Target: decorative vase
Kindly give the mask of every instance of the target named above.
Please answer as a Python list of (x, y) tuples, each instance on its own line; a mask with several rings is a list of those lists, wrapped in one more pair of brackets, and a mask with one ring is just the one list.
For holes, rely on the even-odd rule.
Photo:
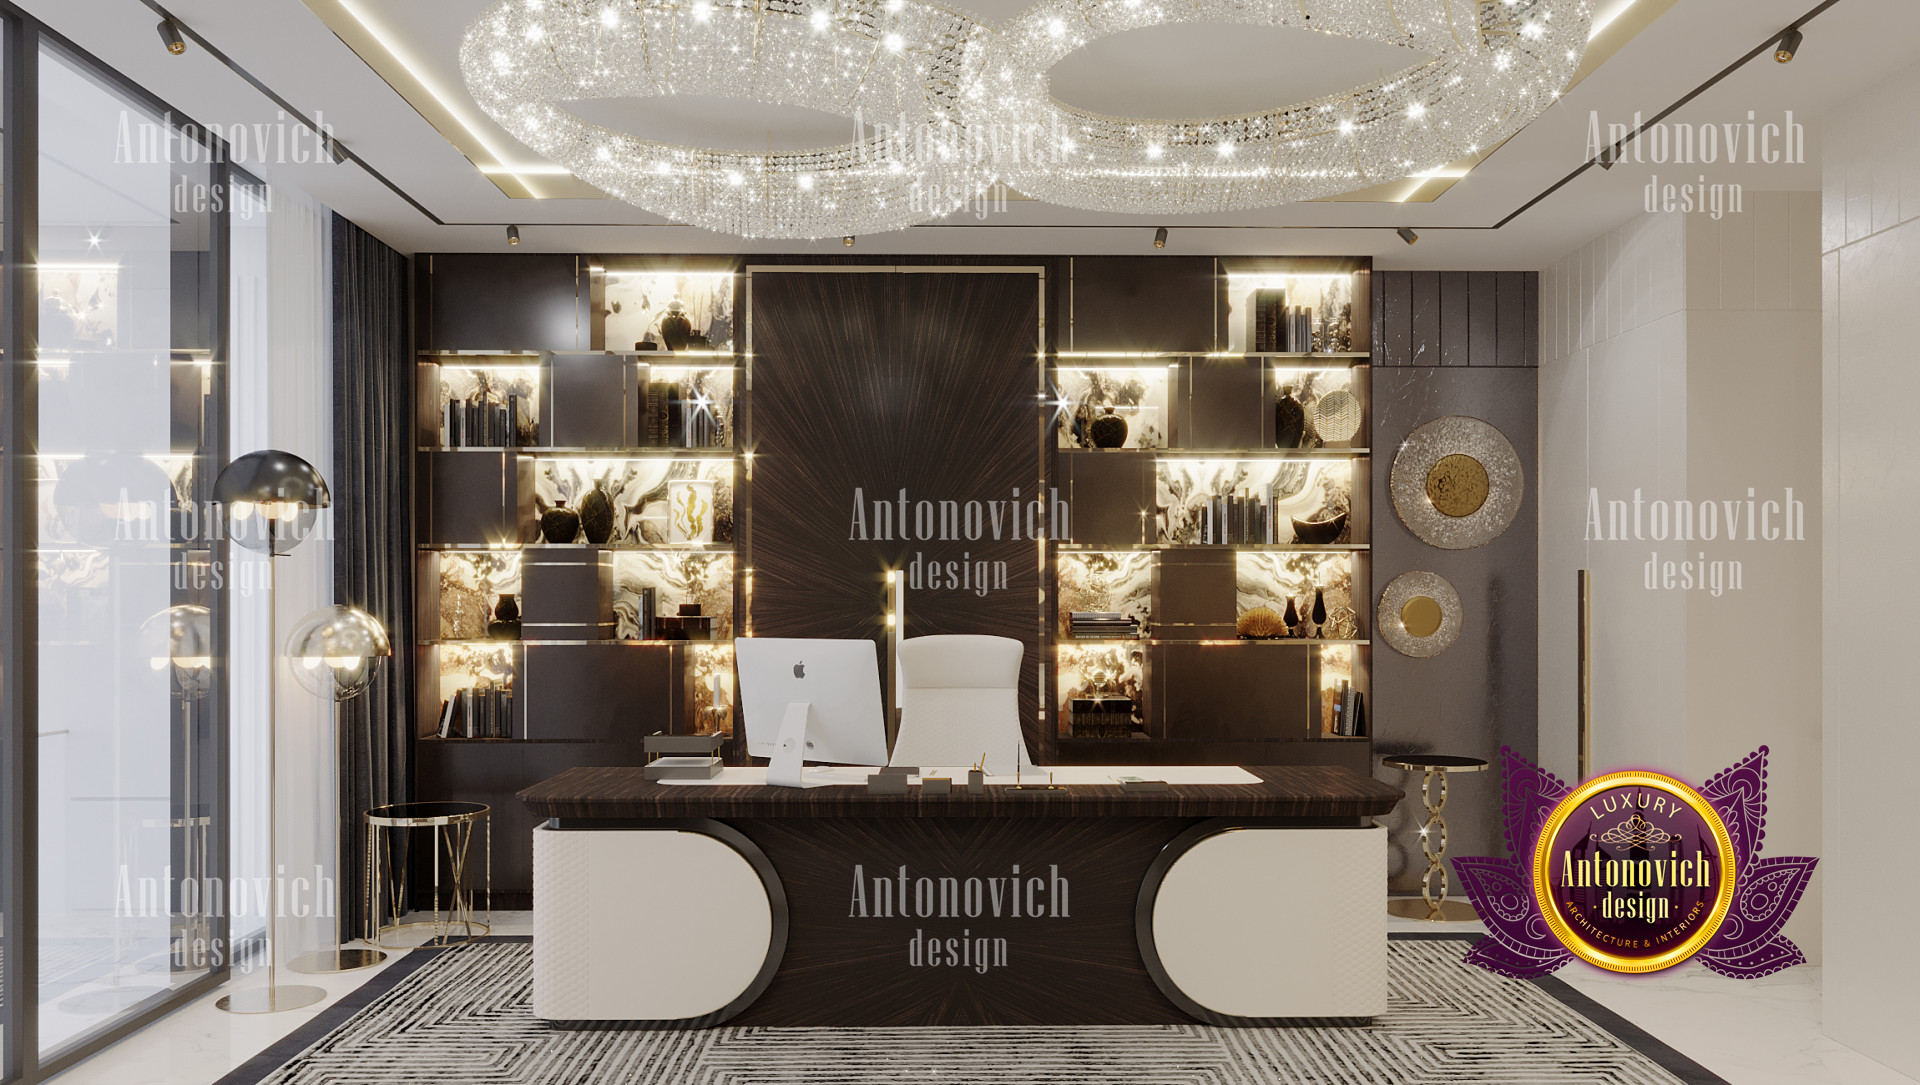
[(1300, 447), (1304, 438), (1307, 418), (1304, 406), (1289, 391), (1281, 395), (1276, 404), (1276, 443), (1278, 448), (1291, 449)]
[(1293, 599), (1289, 596), (1282, 623), (1287, 631), (1282, 635), (1290, 636), (1298, 635), (1301, 626), (1301, 622), (1298, 611)]
[(705, 544), (713, 541), (714, 527), (714, 482), (705, 480), (675, 480), (668, 483), (669, 527), (669, 542)]
[(1294, 532), (1295, 544), (1314, 545), (1332, 544), (1338, 540), (1347, 525), (1348, 513), (1342, 512), (1326, 520), (1315, 522), (1291, 518)]
[(578, 514), (580, 525), (588, 542), (595, 545), (606, 544), (612, 538), (615, 524), (613, 504), (605, 492), (596, 486), (581, 499)]
[(540, 530), (545, 541), (552, 544), (565, 544), (574, 542), (580, 531), (581, 519), (576, 511), (567, 507), (565, 500), (556, 500), (555, 506), (542, 515), (540, 519)]
[(1107, 407), (1104, 414), (1094, 419), (1088, 428), (1090, 437), (1097, 448), (1120, 448), (1125, 445), (1128, 435), (1128, 426), (1126, 420), (1115, 414), (1112, 407)]
[(521, 612), (515, 596), (510, 594), (500, 594), (494, 612), (496, 620), (488, 624), (488, 634), (490, 638), (502, 640), (521, 640), (522, 630)]
[(1315, 635), (1324, 635), (1327, 618), (1327, 610), (1324, 599), (1323, 589), (1316, 587), (1313, 607), (1311, 613), (1311, 617), (1314, 629)]
[(685, 314), (684, 303), (676, 296), (669, 302), (666, 313), (660, 318), (659, 327), (661, 338), (669, 351), (678, 351), (686, 348), (693, 332), (691, 322)]

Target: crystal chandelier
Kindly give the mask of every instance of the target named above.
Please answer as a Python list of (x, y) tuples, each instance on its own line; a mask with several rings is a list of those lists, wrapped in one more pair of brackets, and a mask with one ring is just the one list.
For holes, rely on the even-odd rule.
[[(615, 197), (673, 220), (746, 237), (817, 238), (889, 231), (951, 213), (993, 182), (991, 166), (967, 134), (962, 106), (977, 90), (989, 31), (965, 15), (915, 0), (502, 0), (469, 25), (459, 52), (465, 82), (481, 108), (525, 145)], [(696, 95), (815, 109), (850, 117), (850, 140), (843, 145), (792, 153), (757, 153), (682, 146), (647, 140), (581, 119), (564, 106), (581, 99), (662, 97)]]
[[(1000, 46), (988, 64), (986, 114), (994, 124), (1041, 124), (1048, 155), (1008, 165), (1005, 176), (1018, 190), (1036, 199), (1098, 211), (1163, 214), (1232, 211), (1331, 196), (1433, 169), (1511, 137), (1553, 102), (1580, 62), (1592, 20), (1590, 0), (1040, 0), (1002, 29)], [(1066, 105), (1050, 96), (1048, 70), (1072, 52), (1098, 39), (1127, 30), (1180, 22), (1290, 27), (1405, 47), (1418, 62), (1391, 76), (1336, 95), (1239, 116), (1186, 120), (1109, 117)]]

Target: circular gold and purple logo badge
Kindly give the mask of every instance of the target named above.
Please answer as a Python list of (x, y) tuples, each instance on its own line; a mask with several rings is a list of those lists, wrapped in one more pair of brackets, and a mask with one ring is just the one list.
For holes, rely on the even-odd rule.
[(1677, 965), (1704, 947), (1718, 931), (1734, 899), (1737, 870), (1733, 842), (1719, 813), (1697, 791), (1673, 778), (1652, 772), (1628, 771), (1593, 778), (1567, 794), (1549, 814), (1538, 837), (1533, 862), (1533, 890), (1539, 907), (1556, 937), (1575, 955), (1597, 966), (1619, 972), (1649, 972)]

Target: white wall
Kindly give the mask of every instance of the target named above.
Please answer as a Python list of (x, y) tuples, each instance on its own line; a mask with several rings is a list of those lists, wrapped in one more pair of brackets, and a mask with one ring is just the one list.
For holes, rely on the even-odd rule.
[[(1575, 570), (1589, 567), (1594, 573), (1593, 773), (1632, 767), (1664, 768), (1698, 785), (1763, 744), (1771, 749), (1766, 855), (1821, 854), (1820, 639), (1814, 619), (1821, 589), (1820, 552), (1818, 199), (1813, 193), (1748, 192), (1739, 215), (1640, 215), (1553, 265), (1542, 274), (1541, 469), (1541, 662), (1540, 743), (1543, 764), (1566, 780), (1574, 777), (1578, 709)], [(1653, 539), (1650, 506), (1655, 500), (1730, 501), (1781, 499), (1788, 487), (1805, 508), (1805, 542)], [(1647, 588), (1647, 563), (1700, 559), (1739, 563), (1742, 588), (1721, 593)], [(1588, 540), (1588, 495), (1597, 487), (1601, 502), (1644, 500), (1643, 539)], [(1819, 876), (1784, 932), (1817, 962), (1822, 950)]]
[(1824, 1018), (1829, 1035), (1909, 1075), (1920, 1076), (1920, 989), (1920, 943), (1899, 925), (1899, 906), (1920, 897), (1920, 865), (1913, 862), (1907, 808), (1920, 762), (1920, 727), (1914, 722), (1912, 649), (1901, 631), (1920, 604), (1920, 582), (1907, 575), (1920, 531), (1920, 431), (1913, 406), (1920, 401), (1920, 340), (1915, 337), (1920, 258), (1920, 68), (1915, 65), (1832, 112), (1825, 120), (1823, 201), (1825, 554), (1823, 583), (1825, 836), (1822, 868), (1827, 889)]

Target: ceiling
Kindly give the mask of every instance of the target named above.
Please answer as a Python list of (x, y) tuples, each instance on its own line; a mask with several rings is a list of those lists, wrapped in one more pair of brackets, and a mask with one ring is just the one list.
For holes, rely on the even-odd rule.
[[(1920, 56), (1920, 5), (1907, 0), (1841, 0), (1809, 23), (1801, 56), (1788, 66), (1762, 56), (1670, 117), (1670, 123), (1764, 123), (1790, 109), (1808, 129), (1807, 164), (1680, 167), (1625, 162), (1610, 171), (1591, 169), (1503, 227), (1489, 230), (1587, 161), (1590, 121), (1621, 124), (1660, 111), (1807, 12), (1817, 0), (1677, 0), (1533, 123), (1431, 202), (1315, 202), (1226, 215), (1151, 217), (1099, 214), (1017, 199), (987, 214), (859, 239), (858, 253), (1150, 254), (1153, 227), (1171, 228), (1167, 253), (1370, 255), (1381, 268), (1539, 268), (1639, 212), (1650, 179), (1742, 186), (1745, 191), (1820, 189), (1818, 116)], [(235, 63), (304, 113), (319, 116), (379, 177), (355, 164), (246, 163), (269, 180), (296, 185), (404, 252), (502, 250), (508, 223), (520, 225), (524, 252), (845, 252), (839, 242), (750, 242), (664, 221), (637, 208), (595, 196), (487, 121), (463, 90), (454, 58), (460, 33), (490, 0), (172, 0), (168, 9)], [(1052, 73), (1059, 98), (1108, 112), (1170, 115), (1242, 111), (1364, 82), (1405, 51), (1286, 32), (1200, 26), (1135, 31), (1103, 41), (1064, 60)], [(153, 32), (158, 17), (143, 0), (20, 0), (21, 6), (198, 121), (215, 126), (278, 124), (280, 107), (200, 47), (171, 57)], [(594, 103), (592, 119), (659, 138), (776, 148), (845, 141), (850, 121), (822, 114), (689, 99), (668, 104)], [(471, 159), (408, 101), (410, 97), (457, 119)], [(1014, 15), (1028, 0), (977, 0), (976, 13), (993, 22)], [(341, 25), (388, 72), (392, 85), (328, 25)], [(476, 163), (502, 163), (518, 177), (488, 177)], [(1392, 233), (1402, 225), (1421, 233), (1411, 248)]]

